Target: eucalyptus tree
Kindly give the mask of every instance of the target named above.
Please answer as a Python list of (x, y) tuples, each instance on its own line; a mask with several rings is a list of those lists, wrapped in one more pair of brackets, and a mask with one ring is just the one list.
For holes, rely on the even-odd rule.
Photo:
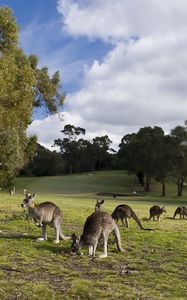
[(55, 151), (51, 151), (48, 149), (39, 144), (37, 144), (36, 150), (33, 158), (28, 164), (21, 172), (21, 174), (31, 176), (46, 176), (59, 175), (63, 174), (64, 168), (64, 164), (63, 159), (61, 154)]
[(63, 104), (64, 99), (64, 95), (59, 93), (60, 81), (59, 73), (57, 72), (50, 78), (47, 68), (38, 69), (37, 64), (37, 56), (31, 56), (29, 58), (19, 46), (19, 28), (11, 10), (6, 7), (0, 7), (0, 87), (0, 145), (1, 149), (0, 158), (0, 180), (1, 184), (7, 181), (15, 175), (16, 171), (23, 167), (26, 160), (34, 154), (34, 144), (35, 138), (30, 139), (26, 134), (26, 130), (28, 126), (32, 121), (32, 114), (34, 107), (45, 107), (48, 112), (53, 113), (57, 112), (58, 108)]
[(186, 126), (177, 126), (173, 129), (172, 129), (170, 134), (173, 142), (172, 153), (171, 151), (172, 157), (172, 175), (177, 181), (177, 195), (182, 197), (182, 193), (184, 185), (184, 176), (187, 175), (187, 130)]
[(111, 161), (111, 157), (109, 153), (111, 141), (107, 135), (99, 137), (96, 137), (92, 140), (88, 140), (81, 138), (77, 138), (81, 135), (85, 135), (86, 131), (85, 129), (80, 127), (76, 127), (70, 124), (66, 124), (61, 132), (64, 134), (64, 138), (62, 139), (59, 138), (54, 140), (54, 145), (59, 146), (61, 154), (63, 155), (66, 171), (69, 173), (81, 172), (86, 171), (100, 170), (104, 167), (109, 165), (109, 161)]
[(95, 137), (92, 141), (95, 155), (95, 160), (96, 160), (95, 164), (95, 168), (96, 170), (100, 170), (108, 165), (111, 158), (109, 152), (111, 150), (110, 146), (112, 142), (109, 138), (108, 135), (104, 135), (106, 136)]
[(61, 132), (66, 136), (62, 139), (59, 138), (54, 140), (54, 146), (59, 146), (61, 154), (63, 155), (64, 160), (66, 167), (66, 171), (69, 173), (73, 173), (78, 171), (79, 159), (80, 154), (79, 147), (79, 141), (77, 141), (77, 139), (80, 134), (85, 135), (85, 129), (80, 127), (75, 127), (74, 125), (68, 124), (67, 124)]
[(143, 182), (145, 191), (149, 191), (151, 179), (157, 176), (163, 181), (166, 175), (167, 171), (167, 166), (165, 171), (159, 173), (159, 165), (161, 165), (161, 160), (163, 160), (160, 155), (164, 153), (165, 142), (164, 144), (164, 132), (161, 127), (156, 126), (152, 128), (150, 127), (146, 127), (142, 128), (136, 133), (125, 135), (122, 139), (119, 148), (118, 155), (122, 164), (123, 168), (135, 174), (139, 173), (144, 174), (144, 182)]

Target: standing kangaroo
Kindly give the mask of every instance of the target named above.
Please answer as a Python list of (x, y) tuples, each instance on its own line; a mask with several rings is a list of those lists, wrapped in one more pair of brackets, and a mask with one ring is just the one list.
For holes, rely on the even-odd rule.
[(153, 229), (148, 229), (143, 227), (140, 220), (139, 219), (131, 207), (125, 204), (121, 204), (116, 207), (112, 214), (112, 217), (117, 223), (120, 218), (122, 222), (125, 227), (129, 228), (129, 223), (128, 219), (132, 218), (131, 217), (135, 220), (139, 227), (143, 230), (151, 230)]
[(28, 208), (28, 212), (30, 216), (34, 219), (35, 224), (40, 227), (42, 227), (42, 237), (37, 239), (38, 241), (42, 241), (47, 240), (46, 226), (49, 225), (49, 226), (54, 228), (55, 230), (56, 236), (55, 243), (59, 243), (59, 238), (61, 238), (65, 240), (69, 239), (72, 237), (65, 236), (62, 232), (61, 228), (62, 218), (62, 213), (59, 207), (54, 204), (55, 203), (49, 202), (44, 202), (39, 204), (35, 204), (33, 201), (36, 195), (36, 194), (31, 195), (33, 194), (28, 193), (23, 201), (21, 205), (24, 208)]
[(161, 220), (160, 219), (160, 217), (162, 213), (166, 213), (166, 211), (165, 207), (162, 207), (162, 208), (157, 205), (153, 206), (150, 208), (150, 219), (149, 217), (150, 221), (152, 217), (154, 222), (155, 220), (155, 216), (157, 217), (157, 221)]
[(15, 187), (13, 185), (9, 190), (9, 194), (12, 196), (13, 195), (15, 195)]
[(182, 216), (184, 220), (186, 216), (187, 218), (187, 208), (184, 206), (180, 206), (178, 207), (177, 208), (174, 213), (173, 219), (175, 219), (176, 215), (179, 214), (180, 215), (180, 219), (182, 219)]
[(71, 251), (74, 252), (79, 252), (80, 248), (86, 244), (89, 248), (89, 255), (95, 257), (95, 253), (97, 248), (99, 238), (102, 236), (104, 241), (104, 252), (98, 257), (103, 258), (108, 256), (107, 251), (108, 240), (109, 234), (113, 231), (114, 234), (116, 239), (117, 247), (119, 251), (124, 252), (124, 251), (121, 245), (120, 233), (118, 228), (115, 222), (109, 213), (108, 213), (101, 211), (96, 211), (90, 215), (86, 220), (84, 226), (82, 235), (78, 237), (74, 234), (72, 235), (73, 241), (71, 247)]

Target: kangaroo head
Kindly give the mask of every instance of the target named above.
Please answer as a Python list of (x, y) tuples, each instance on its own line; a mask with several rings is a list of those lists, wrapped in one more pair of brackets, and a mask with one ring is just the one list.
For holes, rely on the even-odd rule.
[(33, 195), (29, 193), (28, 195), (27, 193), (25, 200), (24, 198), (21, 204), (21, 207), (26, 208), (30, 208), (28, 207), (32, 208), (33, 206), (33, 201), (36, 195), (37, 194), (33, 194)]
[(100, 211), (102, 209), (104, 202), (105, 201), (100, 199), (96, 201), (95, 207), (95, 211)]
[(166, 211), (165, 207), (163, 207), (161, 208), (163, 213), (166, 213)]
[(73, 233), (72, 236), (72, 241), (73, 239), (70, 249), (70, 251), (74, 253), (78, 253), (80, 250), (80, 243), (81, 237), (79, 236), (75, 236), (77, 235)]

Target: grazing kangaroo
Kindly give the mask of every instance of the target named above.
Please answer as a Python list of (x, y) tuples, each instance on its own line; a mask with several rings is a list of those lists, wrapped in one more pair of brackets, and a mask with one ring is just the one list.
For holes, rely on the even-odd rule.
[(121, 204), (116, 207), (112, 214), (112, 217), (117, 223), (120, 218), (122, 222), (125, 227), (129, 228), (129, 223), (128, 219), (132, 218), (131, 217), (135, 220), (139, 227), (143, 230), (151, 230), (153, 229), (148, 229), (143, 227), (140, 220), (139, 219), (131, 207), (125, 204)]
[(174, 213), (173, 219), (175, 219), (176, 215), (179, 214), (180, 215), (180, 219), (182, 219), (182, 216), (184, 220), (186, 216), (187, 218), (187, 208), (184, 206), (180, 206), (178, 207), (177, 208)]
[(152, 217), (154, 222), (155, 220), (155, 216), (157, 217), (157, 221), (161, 220), (160, 219), (160, 217), (162, 213), (166, 213), (166, 211), (165, 207), (162, 207), (162, 208), (157, 205), (153, 206), (150, 208), (150, 219), (149, 217), (150, 221)]
[(33, 194), (27, 193), (26, 197), (23, 201), (21, 205), (24, 208), (28, 208), (28, 212), (30, 216), (34, 219), (35, 224), (40, 227), (42, 227), (42, 237), (37, 239), (39, 240), (37, 241), (42, 241), (47, 240), (46, 226), (48, 225), (54, 228), (55, 230), (56, 236), (55, 243), (59, 243), (59, 238), (61, 238), (65, 240), (69, 239), (72, 237), (65, 236), (62, 232), (61, 228), (62, 218), (62, 213), (59, 207), (54, 204), (55, 203), (49, 202), (44, 202), (39, 204), (35, 204), (33, 201), (36, 195), (37, 194)]
[(93, 213), (86, 219), (82, 235), (78, 237), (74, 234), (72, 235), (73, 241), (71, 247), (71, 251), (76, 253), (79, 252), (81, 247), (85, 245), (88, 245), (89, 249), (89, 255), (95, 257), (95, 253), (97, 248), (99, 238), (102, 236), (104, 241), (104, 252), (98, 257), (103, 258), (108, 256), (107, 252), (108, 238), (110, 233), (113, 232), (115, 236), (118, 250), (122, 252), (124, 252), (124, 251), (121, 245), (120, 233), (116, 223), (115, 222), (109, 213), (101, 211), (97, 211)]

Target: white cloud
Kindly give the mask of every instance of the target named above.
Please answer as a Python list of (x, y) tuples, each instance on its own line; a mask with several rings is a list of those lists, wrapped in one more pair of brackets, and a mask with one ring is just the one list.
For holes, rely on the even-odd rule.
[[(83, 127), (87, 130), (88, 137), (92, 138), (98, 135), (108, 134), (109, 138), (117, 145), (125, 134), (137, 131), (140, 127), (160, 125), (166, 132), (178, 125), (183, 125), (186, 118), (187, 97), (187, 57), (186, 53), (187, 45), (187, 2), (183, 0), (140, 0), (101, 0), (84, 0), (58, 0), (58, 10), (63, 16), (63, 25), (70, 36), (86, 36), (90, 39), (98, 38), (113, 43), (114, 47), (102, 61), (95, 60), (91, 66), (86, 68), (81, 89), (75, 93), (67, 96), (67, 111), (60, 131), (66, 122)], [(47, 125), (46, 119), (43, 124)], [(53, 136), (51, 127), (51, 137)]]
[(132, 36), (145, 36), (159, 33), (174, 32), (183, 26), (186, 26), (187, 8), (187, 4), (185, 0), (140, 0), (117, 0), (92, 0), (88, 1), (80, 0), (72, 1), (74, 0), (58, 0), (58, 11), (62, 14), (64, 18), (63, 22), (67, 32), (72, 35), (85, 35), (91, 38), (112, 39), (120, 39)]

